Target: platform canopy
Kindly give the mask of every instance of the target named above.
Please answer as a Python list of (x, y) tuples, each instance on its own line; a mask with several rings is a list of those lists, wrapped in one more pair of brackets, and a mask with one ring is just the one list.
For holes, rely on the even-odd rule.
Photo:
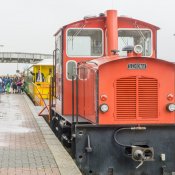
[(48, 59), (52, 59), (54, 57), (50, 54), (45, 54), (33, 53), (29, 53), (13, 52), (0, 52), (0, 63), (29, 63), (33, 64), (37, 63), (42, 60)]

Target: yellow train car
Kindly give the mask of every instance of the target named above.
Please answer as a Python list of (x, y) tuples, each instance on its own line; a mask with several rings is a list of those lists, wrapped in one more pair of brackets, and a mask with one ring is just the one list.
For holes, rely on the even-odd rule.
[(49, 92), (50, 82), (53, 72), (53, 60), (44, 60), (40, 62), (31, 66), (27, 71), (27, 73), (25, 81), (25, 86), (26, 92), (32, 99), (35, 104), (36, 105), (40, 106), (44, 106), (44, 100), (46, 104), (48, 104), (49, 96)]

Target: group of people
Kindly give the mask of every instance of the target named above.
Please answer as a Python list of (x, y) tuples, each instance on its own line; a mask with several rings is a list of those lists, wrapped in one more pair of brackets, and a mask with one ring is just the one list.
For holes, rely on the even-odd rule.
[(15, 93), (22, 93), (23, 91), (24, 83), (24, 79), (23, 77), (15, 76), (2, 76), (4, 77), (0, 77), (0, 93), (8, 93), (6, 94)]
[[(0, 93), (8, 93), (6, 94), (14, 93), (14, 94), (18, 93), (22, 93), (24, 90), (25, 83), (24, 80), (24, 76), (25, 78), (24, 74), (19, 75), (21, 76), (16, 75), (12, 76), (6, 75), (8, 76), (0, 76)], [(34, 77), (34, 82), (45, 82), (50, 83), (51, 75), (52, 75), (52, 71), (53, 70), (49, 69), (49, 73), (46, 78), (45, 78), (43, 73), (42, 73), (39, 68), (38, 71), (36, 73), (30, 72)]]

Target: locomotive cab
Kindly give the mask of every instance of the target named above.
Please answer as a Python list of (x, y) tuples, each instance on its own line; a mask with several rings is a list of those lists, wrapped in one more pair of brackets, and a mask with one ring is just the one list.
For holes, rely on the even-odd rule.
[(54, 95), (55, 99), (53, 103), (56, 104), (56, 112), (64, 116), (72, 116), (72, 101), (69, 99), (72, 95), (72, 79), (74, 80), (77, 73), (77, 63), (89, 61), (94, 59), (98, 59), (104, 56), (112, 55), (113, 53), (117, 52), (120, 58), (132, 55), (128, 52), (124, 50), (127, 46), (132, 46), (135, 51), (130, 53), (137, 53), (137, 56), (140, 51), (143, 57), (157, 58), (157, 31), (159, 28), (155, 26), (148, 23), (131, 18), (125, 17), (121, 17), (117, 16), (117, 11), (112, 10), (108, 10), (105, 15), (101, 15), (97, 17), (88, 18), (84, 18), (83, 20), (72, 23), (62, 27), (55, 35), (55, 41), (54, 62), (55, 72), (54, 70), (55, 77), (56, 89), (53, 95)]

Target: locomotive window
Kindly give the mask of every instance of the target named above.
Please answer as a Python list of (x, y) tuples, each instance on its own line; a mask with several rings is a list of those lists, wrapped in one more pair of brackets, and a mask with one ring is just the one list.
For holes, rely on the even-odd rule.
[(72, 80), (72, 76), (75, 76), (76, 74), (76, 62), (74, 61), (68, 61), (66, 66), (67, 68), (66, 67), (67, 73), (67, 79)]
[(97, 56), (101, 56), (103, 55), (102, 36), (102, 30), (100, 29), (85, 29), (79, 28), (81, 29), (69, 29), (67, 33), (67, 55), (73, 57), (86, 57)]
[(144, 56), (148, 56), (148, 57), (152, 55), (152, 43), (151, 32), (150, 30), (140, 29), (132, 29), (130, 30), (126, 29), (122, 29), (118, 31), (118, 37), (119, 51), (120, 49), (119, 55), (122, 56), (127, 56), (127, 53), (121, 50), (124, 48), (124, 47), (129, 45), (131, 46), (140, 45), (144, 48), (143, 49), (142, 55)]

